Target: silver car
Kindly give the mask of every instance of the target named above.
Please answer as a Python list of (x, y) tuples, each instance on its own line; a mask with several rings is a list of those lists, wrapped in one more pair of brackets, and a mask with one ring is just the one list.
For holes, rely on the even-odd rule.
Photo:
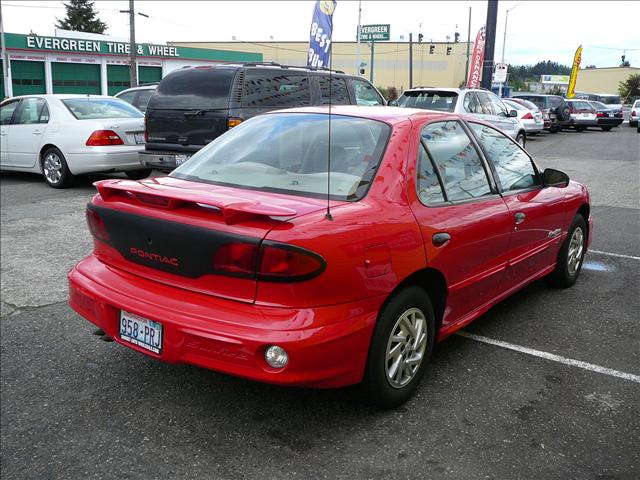
[(492, 124), (517, 141), (522, 147), (526, 144), (526, 130), (517, 117), (517, 111), (513, 109), (508, 109), (499, 97), (488, 90), (480, 89), (417, 87), (405, 91), (396, 101), (389, 104), (410, 108), (419, 108), (431, 110), (442, 111), (472, 116)]
[(531, 102), (525, 101), (530, 104), (529, 106), (521, 105), (523, 104), (507, 99), (503, 99), (503, 103), (510, 109), (516, 109), (518, 116), (518, 118), (524, 127), (527, 135), (535, 135), (543, 130), (544, 126), (544, 122), (542, 114), (537, 106)]

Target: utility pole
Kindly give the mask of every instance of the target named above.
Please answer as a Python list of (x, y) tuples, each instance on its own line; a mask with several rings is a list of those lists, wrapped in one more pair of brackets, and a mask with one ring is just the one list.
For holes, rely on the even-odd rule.
[(1, 1), (0, 3), (0, 34), (1, 52), (1, 56), (3, 68), (3, 81), (5, 89), (4, 93), (5, 97), (13, 97), (12, 86), (12, 80), (11, 73), (10, 60), (6, 48), (5, 37), (4, 33), (2, 12)]
[(358, 5), (358, 20), (357, 33), (356, 56), (356, 64), (355, 75), (360, 76), (361, 61), (360, 52), (360, 48), (361, 40), (360, 42), (361, 26), (361, 0), (359, 0)]
[(465, 85), (467, 84), (468, 80), (468, 73), (469, 65), (470, 51), (471, 19), (472, 11), (472, 7), (469, 7), (468, 31), (468, 36), (466, 53), (465, 74), (464, 79)]
[(481, 87), (491, 91), (492, 78), (494, 63), (495, 40), (497, 19), (498, 4), (498, 0), (489, 0), (488, 4), (486, 24), (486, 39)]
[(413, 86), (413, 40), (412, 33), (409, 33), (409, 88), (410, 90)]
[(370, 43), (371, 52), (370, 61), (370, 76), (369, 80), (372, 85), (374, 81), (374, 49), (375, 41), (372, 40)]
[[(130, 87), (138, 87), (137, 60), (137, 50), (135, 38), (135, 19), (134, 0), (129, 0), (129, 10), (120, 10), (120, 13), (128, 13), (129, 15), (130, 36), (129, 43), (130, 50), (129, 54), (130, 60)], [(143, 13), (138, 12), (138, 15), (148, 18), (150, 17)]]

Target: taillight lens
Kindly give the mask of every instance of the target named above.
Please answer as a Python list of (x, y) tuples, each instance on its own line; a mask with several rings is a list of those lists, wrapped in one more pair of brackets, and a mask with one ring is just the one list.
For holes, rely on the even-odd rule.
[(213, 268), (214, 272), (228, 275), (245, 277), (249, 276), (252, 277), (256, 274), (256, 265), (258, 249), (257, 244), (241, 242), (230, 242), (217, 249), (213, 258)]
[(86, 146), (101, 146), (118, 145), (122, 145), (125, 143), (123, 141), (117, 133), (111, 130), (97, 130), (92, 133), (86, 142)]
[(229, 129), (239, 125), (242, 121), (241, 119), (232, 117), (229, 117), (227, 121), (227, 126)]
[(320, 255), (300, 247), (290, 245), (264, 242), (261, 249), (260, 267), (258, 273), (258, 278), (262, 280), (287, 282), (307, 280), (320, 274), (326, 268), (326, 263)]
[(597, 112), (596, 115), (596, 117), (601, 118), (601, 117), (605, 117), (605, 113), (603, 112)]
[(86, 213), (86, 217), (89, 229), (94, 237), (102, 241), (107, 242), (109, 241), (109, 235), (104, 221), (97, 212), (88, 207), (87, 206)]
[(530, 113), (532, 112), (528, 112), (521, 118), (524, 119), (532, 119), (534, 118), (532, 114)]
[(632, 116), (636, 116), (637, 114), (635, 110), (633, 110), (631, 114)]

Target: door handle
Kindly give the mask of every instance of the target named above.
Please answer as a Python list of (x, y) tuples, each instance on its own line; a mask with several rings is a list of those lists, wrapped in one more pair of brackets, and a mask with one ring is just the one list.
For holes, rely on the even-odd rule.
[(446, 232), (441, 232), (434, 234), (432, 237), (432, 242), (434, 246), (441, 246), (451, 240), (451, 236)]
[(31, 133), (34, 135), (40, 135), (41, 133), (41, 131), (40, 130), (36, 130)]
[(517, 224), (521, 224), (525, 220), (526, 216), (526, 214), (522, 212), (516, 212), (514, 216), (516, 225)]

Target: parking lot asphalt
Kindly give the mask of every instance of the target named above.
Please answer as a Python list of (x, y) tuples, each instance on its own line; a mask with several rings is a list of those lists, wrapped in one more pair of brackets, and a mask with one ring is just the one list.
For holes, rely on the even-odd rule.
[(166, 365), (90, 334), (95, 329), (66, 305), (66, 270), (91, 250), (91, 240), (84, 221), (84, 205), (93, 193), (92, 181), (100, 177), (83, 178), (73, 190), (50, 190), (38, 176), (1, 173), (1, 292), (0, 346), (2, 479), (144, 478), (283, 478), (620, 479), (640, 479), (640, 384), (632, 379), (640, 375), (640, 189), (640, 135), (626, 125), (612, 130), (542, 134), (529, 140), (527, 148), (541, 167), (559, 168), (590, 187), (595, 227), (593, 243), (576, 286), (567, 290), (555, 290), (538, 281), (489, 311), (465, 330), (470, 334), (629, 374), (626, 379), (455, 335), (440, 344), (414, 398), (396, 411), (375, 411), (365, 405), (355, 388), (323, 391), (276, 387), (247, 381), (184, 365)]

